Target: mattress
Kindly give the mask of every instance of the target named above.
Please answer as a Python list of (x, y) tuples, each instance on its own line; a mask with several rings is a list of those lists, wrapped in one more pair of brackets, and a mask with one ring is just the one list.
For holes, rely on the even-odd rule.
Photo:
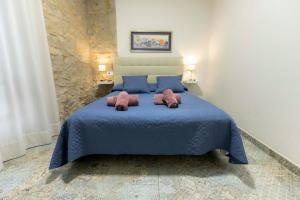
[[(110, 107), (106, 106), (106, 97), (102, 98), (82, 108), (75, 112), (64, 122), (54, 150), (50, 164), (50, 169), (56, 168), (84, 156), (94, 154), (125, 155), (201, 155), (213, 150), (220, 149), (227, 151), (229, 154), (229, 162), (237, 164), (248, 164), (240, 132), (233, 119), (226, 113), (220, 109), (206, 101), (195, 96), (187, 92), (181, 93), (182, 99), (182, 104), (176, 109), (170, 109), (163, 105), (154, 105), (153, 100), (154, 93), (150, 93), (138, 94), (140, 98), (139, 106), (133, 107), (129, 107), (129, 111), (116, 111), (114, 107)], [(118, 90), (109, 94), (108, 96), (118, 95)]]

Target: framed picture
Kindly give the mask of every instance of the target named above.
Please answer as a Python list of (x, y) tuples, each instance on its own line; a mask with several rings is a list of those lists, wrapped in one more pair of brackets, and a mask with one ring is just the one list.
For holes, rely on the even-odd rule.
[(131, 52), (171, 52), (172, 44), (172, 33), (170, 32), (131, 32)]

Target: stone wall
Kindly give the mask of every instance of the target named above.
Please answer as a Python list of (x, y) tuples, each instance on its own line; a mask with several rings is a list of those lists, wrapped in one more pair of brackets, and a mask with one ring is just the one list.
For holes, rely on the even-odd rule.
[[(98, 61), (92, 56), (104, 52), (115, 52), (116, 47), (115, 40), (113, 42), (111, 35), (115, 35), (115, 28), (111, 28), (107, 29), (107, 27), (115, 27), (115, 22), (110, 18), (115, 18), (114, 2), (105, 0), (43, 0), (44, 13), (49, 46), (53, 68), (56, 90), (57, 94), (61, 120), (63, 120), (80, 107), (94, 100), (95, 96), (97, 77), (97, 69)], [(91, 16), (96, 16), (90, 19)]]
[(116, 54), (117, 49), (116, 28), (116, 17), (115, 0), (87, 0), (88, 22), (88, 30), (90, 47), (91, 65), (96, 66), (102, 62), (101, 59), (105, 59), (104, 63), (106, 63), (109, 71), (112, 63)]

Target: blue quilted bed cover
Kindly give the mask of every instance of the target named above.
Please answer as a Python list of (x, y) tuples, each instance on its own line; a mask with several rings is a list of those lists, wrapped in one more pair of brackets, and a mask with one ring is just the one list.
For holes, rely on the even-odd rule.
[[(114, 107), (110, 107), (106, 106), (106, 98), (102, 98), (82, 108), (75, 112), (64, 122), (54, 150), (50, 164), (50, 169), (56, 168), (86, 155), (99, 154), (121, 155), (125, 154), (136, 155), (201, 155), (216, 149), (222, 149), (229, 152), (229, 162), (237, 164), (248, 164), (239, 130), (231, 117), (223, 111), (211, 104), (187, 92), (182, 94), (182, 104), (176, 109), (170, 109), (163, 105), (153, 105), (153, 93), (139, 94), (140, 98), (140, 105), (136, 107), (129, 107), (129, 111), (116, 111)], [(116, 95), (120, 92), (115, 91), (107, 96)]]

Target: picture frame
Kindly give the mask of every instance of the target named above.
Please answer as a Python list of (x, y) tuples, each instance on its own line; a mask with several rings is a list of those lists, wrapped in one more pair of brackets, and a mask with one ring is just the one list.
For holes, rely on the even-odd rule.
[(160, 53), (165, 52), (171, 52), (172, 50), (172, 32), (158, 31), (160, 32), (147, 32), (135, 31), (131, 31), (131, 52), (143, 52), (141, 53), (148, 52), (156, 52)]

